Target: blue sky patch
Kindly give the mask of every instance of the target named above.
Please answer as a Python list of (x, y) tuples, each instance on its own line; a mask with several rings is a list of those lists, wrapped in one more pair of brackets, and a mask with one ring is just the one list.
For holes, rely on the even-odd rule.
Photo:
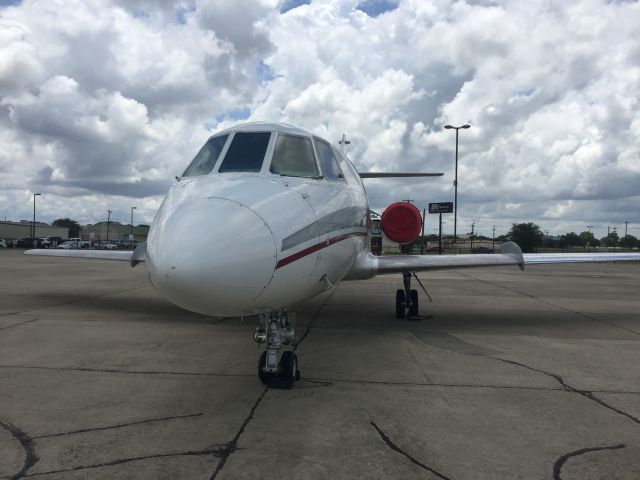
[(280, 13), (285, 13), (288, 11), (298, 7), (302, 5), (307, 5), (311, 3), (311, 0), (287, 0), (283, 5), (280, 10)]
[(219, 123), (225, 120), (235, 120), (233, 121), (245, 120), (249, 118), (251, 114), (251, 109), (248, 107), (238, 107), (231, 110), (222, 113), (215, 116), (216, 123), (208, 122), (203, 123), (208, 130), (214, 127)]
[(364, 0), (357, 5), (356, 9), (360, 10), (367, 14), (368, 16), (372, 17), (376, 17), (384, 13), (394, 10), (398, 7), (398, 0)]

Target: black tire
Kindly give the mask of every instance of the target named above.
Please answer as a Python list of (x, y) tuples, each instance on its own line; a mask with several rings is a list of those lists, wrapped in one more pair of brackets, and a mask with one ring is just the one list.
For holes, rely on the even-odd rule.
[(419, 314), (419, 305), (418, 294), (417, 290), (413, 289), (411, 290), (410, 291), (410, 300), (412, 305), (409, 307), (409, 311), (408, 316), (411, 317), (417, 317)]
[(281, 371), (280, 375), (281, 377), (295, 381), (298, 368), (297, 369), (298, 364), (297, 357), (294, 352), (290, 351), (285, 351), (282, 355), (280, 363), (281, 367)]
[(396, 292), (396, 318), (401, 319), (405, 318), (405, 305), (404, 307), (405, 299), (405, 294), (404, 290), (400, 289), (399, 288)]
[(270, 376), (267, 372), (264, 371), (264, 367), (266, 366), (266, 358), (267, 352), (265, 351), (260, 355), (259, 359), (258, 370), (258, 375), (260, 379), (263, 384), (267, 384), (269, 380)]

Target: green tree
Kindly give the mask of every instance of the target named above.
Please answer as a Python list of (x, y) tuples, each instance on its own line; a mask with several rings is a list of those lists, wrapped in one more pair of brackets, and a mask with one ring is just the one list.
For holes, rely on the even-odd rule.
[(513, 224), (512, 228), (509, 233), (510, 239), (519, 245), (523, 252), (533, 252), (536, 247), (544, 245), (544, 236), (539, 226), (533, 223), (529, 222), (530, 223)]
[(566, 234), (561, 237), (561, 246), (564, 248), (569, 248), (578, 246), (582, 245), (580, 237), (574, 232), (569, 232), (571, 233)]
[(626, 235), (619, 241), (619, 245), (622, 247), (630, 249), (635, 248), (638, 244), (638, 239), (632, 235)]
[(69, 218), (60, 218), (62, 219), (57, 219), (52, 222), (52, 225), (56, 226), (65, 227), (69, 228), (69, 237), (71, 238), (75, 237), (79, 237), (80, 227), (77, 221), (73, 220)]
[(602, 238), (601, 241), (602, 245), (609, 247), (618, 245), (619, 239), (618, 235), (615, 231), (609, 233), (608, 236)]
[(579, 235), (582, 246), (585, 247), (589, 245), (592, 246), (596, 246), (595, 244), (596, 240), (592, 232), (586, 231), (582, 231)]

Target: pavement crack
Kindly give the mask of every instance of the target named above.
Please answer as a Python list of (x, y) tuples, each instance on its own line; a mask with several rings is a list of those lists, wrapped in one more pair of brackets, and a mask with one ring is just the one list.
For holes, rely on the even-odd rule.
[(559, 391), (564, 389), (561, 388), (514, 385), (500, 385), (478, 384), (462, 384), (446, 383), (424, 382), (408, 382), (367, 380), (347, 379), (321, 378), (315, 378), (305, 378), (305, 381), (311, 381), (333, 385), (333, 383), (340, 383), (355, 384), (372, 385), (394, 386), (404, 387), (408, 386), (419, 387), (434, 387), (457, 388), (477, 388), (500, 389), (531, 390), (542, 391)]
[(211, 474), (210, 480), (214, 480), (222, 470), (231, 454), (238, 450), (237, 442), (248, 425), (253, 419), (256, 411), (258, 407), (263, 400), (266, 394), (269, 389), (266, 386), (252, 407), (248, 415), (244, 420), (233, 439), (225, 445), (223, 449), (220, 450), (220, 455), (221, 459), (212, 475)]
[(12, 476), (8, 477), (11, 480), (16, 480), (24, 477), (29, 469), (33, 467), (39, 460), (39, 458), (36, 454), (33, 438), (29, 436), (26, 432), (7, 421), (0, 420), (0, 426), (6, 430), (19, 442), (25, 453), (25, 458), (23, 466), (21, 470)]
[(618, 449), (625, 448), (625, 444), (621, 444), (613, 446), (597, 447), (585, 448), (574, 451), (563, 455), (554, 463), (553, 470), (553, 480), (562, 480), (561, 473), (562, 468), (568, 459), (574, 457), (582, 455), (588, 453), (596, 451), (609, 450), (614, 450)]
[(626, 417), (636, 423), (640, 425), (640, 420), (632, 415), (624, 411), (609, 404), (603, 400), (595, 396), (592, 391), (579, 389), (572, 386), (565, 382), (560, 375), (555, 374), (531, 367), (522, 363), (497, 357), (488, 357), (502, 362), (522, 367), (548, 376), (556, 380), (561, 385), (563, 390), (581, 395), (616, 413)]
[(312, 318), (309, 322), (301, 338), (294, 344), (293, 351), (295, 352), (300, 344), (304, 341), (310, 332), (311, 328), (313, 324), (319, 316), (323, 309), (327, 304), (337, 290), (335, 287), (330, 294), (318, 309)]
[(436, 470), (425, 465), (413, 457), (403, 450), (397, 445), (379, 428), (377, 424), (372, 421), (371, 420), (371, 424), (377, 432), (386, 445), (391, 449), (396, 452), (404, 456), (414, 464), (418, 466), (423, 469), (428, 471), (440, 478), (444, 480), (451, 480)]
[(2, 331), (16, 327), (17, 327), (30, 323), (34, 322), (38, 320), (39, 319), (36, 318), (15, 324), (0, 328), (0, 331)]
[(195, 376), (224, 377), (231, 377), (235, 378), (246, 377), (254, 378), (254, 375), (244, 374), (229, 374), (209, 372), (184, 372), (166, 371), (126, 370), (120, 369), (98, 368), (72, 367), (55, 367), (39, 366), (17, 365), (0, 365), (0, 368), (32, 369), (39, 370), (69, 371), (86, 372), (110, 373), (127, 374), (150, 375), (172, 375)]
[(145, 455), (133, 457), (129, 457), (96, 464), (83, 465), (71, 468), (46, 471), (24, 475), (25, 478), (30, 477), (71, 472), (82, 470), (105, 467), (117, 465), (131, 462), (156, 458), (184, 456), (214, 455), (218, 456), (222, 455), (224, 451), (224, 447), (222, 448), (213, 448), (198, 450), (191, 450), (180, 452), (174, 452), (157, 454)]
[(589, 320), (616, 328), (636, 335), (640, 335), (640, 332), (601, 319), (557, 304), (522, 291), (502, 285), (498, 283), (480, 279), (466, 273), (458, 272), (459, 274), (468, 278), (500, 288), (528, 297), (532, 299), (567, 312), (573, 313)]
[(20, 311), (12, 312), (8, 312), (0, 314), (0, 317), (4, 317), (12, 315), (17, 315), (31, 312), (41, 310), (57, 307), (94, 299), (98, 298), (107, 297), (113, 295), (117, 295), (145, 288), (149, 288), (149, 284), (144, 286), (136, 287), (123, 290), (120, 290), (103, 294), (72, 299), (57, 303), (41, 306)]
[(39, 435), (31, 438), (38, 439), (55, 437), (64, 436), (82, 433), (106, 430), (128, 427), (130, 426), (144, 424), (180, 419), (202, 416), (204, 413), (197, 413), (193, 414), (189, 414), (148, 419), (115, 425), (81, 429), (64, 432)]

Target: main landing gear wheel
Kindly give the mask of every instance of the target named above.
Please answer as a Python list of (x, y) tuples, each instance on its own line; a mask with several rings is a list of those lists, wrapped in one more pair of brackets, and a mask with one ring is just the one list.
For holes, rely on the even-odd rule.
[(418, 309), (419, 305), (418, 298), (418, 294), (417, 290), (413, 289), (411, 290), (410, 291), (410, 305), (408, 308), (408, 316), (411, 317), (418, 317)]
[(408, 272), (403, 272), (403, 281), (404, 289), (398, 289), (396, 292), (396, 316), (399, 320), (407, 317), (413, 319), (419, 319), (419, 302), (417, 290), (411, 288), (411, 277), (414, 275)]
[(401, 319), (405, 318), (405, 294), (404, 290), (400, 289), (399, 288), (396, 292), (396, 318)]

